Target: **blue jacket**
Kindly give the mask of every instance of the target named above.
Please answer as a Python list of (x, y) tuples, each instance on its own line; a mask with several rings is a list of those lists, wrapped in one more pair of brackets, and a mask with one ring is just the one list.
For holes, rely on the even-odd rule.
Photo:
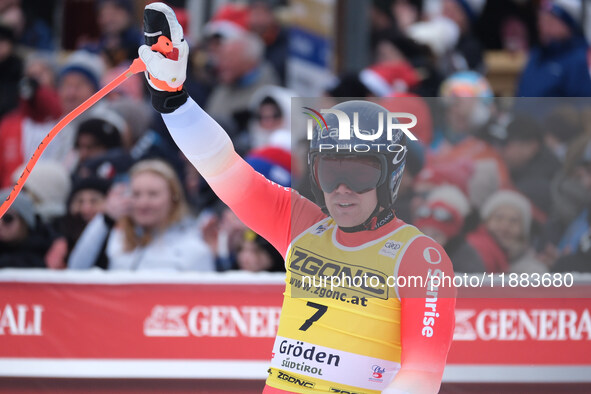
[(566, 41), (556, 42), (543, 47), (536, 47), (531, 50), (529, 59), (520, 79), (516, 95), (524, 97), (580, 97), (591, 96), (591, 76), (587, 58), (589, 47), (585, 39), (580, 36), (576, 36)]

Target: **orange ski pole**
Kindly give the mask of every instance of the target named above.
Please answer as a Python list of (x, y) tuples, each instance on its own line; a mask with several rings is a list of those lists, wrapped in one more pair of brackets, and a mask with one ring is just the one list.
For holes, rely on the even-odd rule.
[(22, 189), (32, 170), (47, 146), (60, 131), (74, 119), (89, 108), (131, 76), (135, 74), (146, 70), (144, 63), (137, 57), (127, 70), (120, 75), (89, 98), (58, 122), (44, 138), (26, 165), (21, 175), (7, 198), (0, 207), (0, 218), (6, 213)]

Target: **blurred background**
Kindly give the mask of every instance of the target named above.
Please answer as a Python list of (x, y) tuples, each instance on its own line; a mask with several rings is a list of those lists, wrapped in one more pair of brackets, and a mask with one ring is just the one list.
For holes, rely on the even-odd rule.
[[(444, 244), (459, 272), (512, 272), (589, 271), (589, 206), (591, 202), (591, 151), (588, 98), (591, 92), (588, 35), (591, 31), (590, 5), (580, 0), (531, 1), (525, 0), (409, 0), (333, 1), (329, 0), (201, 1), (168, 1), (175, 10), (191, 48), (186, 89), (229, 133), (237, 150), (255, 169), (279, 184), (294, 187), (310, 198), (300, 110), (291, 108), (292, 97), (362, 97), (417, 114), (419, 142), (410, 146), (407, 169), (396, 207), (397, 215)], [(219, 201), (171, 141), (161, 119), (150, 106), (143, 78), (137, 74), (69, 125), (48, 147), (25, 187), (22, 198), (0, 222), (0, 267), (137, 269), (282, 271), (281, 259), (272, 246), (248, 229)], [(129, 66), (142, 42), (142, 12), (147, 1), (113, 0), (56, 0), (50, 1), (0, 0), (0, 150), (0, 188), (10, 188), (43, 137), (64, 116)], [(175, 264), (168, 262), (173, 250), (166, 250), (157, 263), (139, 252), (154, 243), (154, 228), (164, 228), (177, 245), (198, 244)], [(140, 201), (141, 192), (158, 185), (163, 197), (159, 204)]]
[[(306, 158), (306, 143), (300, 113), (306, 97), (323, 97), (323, 104), (354, 96), (376, 101), (394, 112), (412, 112), (420, 120), (413, 131), (420, 141), (409, 145), (406, 169), (395, 208), (397, 216), (416, 226), (444, 246), (458, 273), (538, 273), (591, 272), (591, 51), (591, 3), (581, 0), (181, 0), (165, 2), (175, 10), (191, 49), (185, 88), (195, 100), (226, 129), (238, 151), (255, 169), (278, 184), (293, 187), (311, 199)], [(0, 220), (0, 268), (34, 268), (64, 272), (84, 271), (207, 272), (284, 272), (283, 258), (266, 240), (246, 227), (215, 195), (173, 143), (159, 115), (152, 109), (142, 75), (135, 75), (69, 125), (49, 145), (11, 209)], [(143, 41), (142, 22), (143, 7), (152, 1), (112, 0), (0, 0), (0, 200), (4, 199), (43, 137), (66, 115), (129, 67)], [(590, 311), (581, 307), (579, 337), (584, 334)], [(0, 327), (7, 325), (5, 308)], [(508, 390), (492, 387), (490, 393)]]

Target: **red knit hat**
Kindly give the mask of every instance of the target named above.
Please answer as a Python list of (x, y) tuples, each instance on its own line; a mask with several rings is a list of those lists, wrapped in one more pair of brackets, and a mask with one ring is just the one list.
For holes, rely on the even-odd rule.
[(418, 228), (423, 229), (428, 227), (437, 229), (444, 234), (449, 239), (458, 235), (464, 226), (464, 218), (469, 212), (470, 208), (468, 200), (465, 196), (456, 186), (446, 185), (437, 188), (432, 191), (427, 200), (427, 204), (417, 209), (415, 213), (415, 224)]
[(468, 195), (468, 182), (474, 171), (474, 163), (469, 160), (463, 160), (459, 159), (448, 163), (437, 163), (437, 165), (430, 164), (428, 163), (418, 175), (414, 183), (427, 183), (435, 185), (442, 185), (447, 184), (456, 186), (466, 195)]
[(444, 234), (449, 239), (459, 234), (464, 224), (464, 220), (457, 211), (450, 205), (440, 201), (436, 201), (418, 209), (416, 213), (417, 217), (415, 224), (419, 229), (430, 228), (435, 228)]
[(361, 71), (359, 75), (360, 81), (376, 96), (383, 97), (395, 92), (405, 92), (410, 88), (416, 85), (419, 81), (419, 76), (409, 63), (403, 61), (381, 62)]
[(221, 7), (212, 18), (204, 27), (204, 32), (206, 36), (212, 36), (218, 34), (226, 38), (235, 37), (247, 31), (250, 17), (250, 11), (248, 7), (238, 4), (228, 4)]
[(249, 156), (264, 159), (278, 165), (291, 172), (292, 168), (291, 167), (292, 157), (290, 152), (275, 146), (266, 146), (254, 150), (249, 153)]

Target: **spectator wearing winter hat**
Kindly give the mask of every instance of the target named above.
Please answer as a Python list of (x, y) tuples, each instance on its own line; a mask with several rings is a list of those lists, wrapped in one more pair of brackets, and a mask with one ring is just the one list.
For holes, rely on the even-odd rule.
[(407, 29), (406, 34), (413, 40), (428, 47), (431, 51), (435, 58), (437, 68), (442, 75), (447, 75), (457, 70), (452, 63), (455, 48), (458, 42), (460, 35), (459, 26), (448, 18), (438, 15), (428, 20), (418, 22), (413, 24)]
[(78, 154), (79, 161), (83, 162), (89, 159), (97, 157), (107, 152), (108, 150), (121, 147), (122, 143), (121, 132), (118, 128), (109, 121), (99, 118), (90, 118), (79, 125), (75, 139), (74, 147)]
[[(0, 126), (0, 140), (5, 140), (8, 145), (1, 145), (11, 152), (5, 157), (0, 156), (0, 175), (2, 179), (2, 185), (9, 185), (12, 174), (15, 170), (33, 155), (40, 143), (55, 125), (58, 119), (54, 118), (37, 120), (33, 114), (23, 113), (10, 121), (6, 128)], [(83, 51), (79, 51), (70, 55), (58, 75), (58, 87), (57, 91), (61, 110), (61, 116), (65, 116), (82, 103), (98, 90), (100, 77), (102, 72), (102, 58)], [(69, 169), (71, 165), (75, 131), (79, 123), (88, 117), (91, 112), (89, 111), (79, 116), (62, 129), (45, 148), (41, 161), (48, 160), (58, 161), (64, 164)], [(94, 107), (93, 112), (103, 105), (99, 102)]]
[(419, 83), (419, 76), (409, 63), (403, 60), (393, 61), (378, 63), (362, 70), (359, 75), (361, 81), (372, 93), (375, 97), (385, 97), (397, 93), (404, 93), (408, 91)]
[(416, 210), (414, 224), (424, 233), (442, 245), (450, 257), (454, 267), (454, 271), (468, 273), (485, 271), (484, 263), (474, 248), (466, 242), (464, 231), (464, 221), (471, 209), (468, 200), (462, 191), (455, 186), (444, 185), (436, 188), (428, 195), (426, 203)]
[(72, 190), (68, 198), (68, 213), (72, 215), (79, 215), (86, 223), (93, 219), (96, 214), (102, 212), (105, 199), (111, 185), (110, 181), (99, 178), (90, 177), (75, 181), (73, 185)]
[(440, 165), (431, 165), (428, 161), (417, 175), (414, 186), (417, 193), (425, 196), (438, 186), (445, 185), (451, 185), (456, 187), (466, 195), (468, 194), (468, 182), (474, 171), (474, 163), (468, 159), (459, 159)]
[[(62, 114), (61, 104), (54, 84), (55, 76), (53, 60), (49, 57), (30, 55), (27, 59), (23, 77), (19, 82), (18, 77), (10, 83), (0, 83), (0, 90), (13, 86), (10, 94), (0, 94), (0, 97), (12, 99), (12, 94), (17, 94), (18, 98), (12, 101), (19, 106), (3, 117), (0, 123), (0, 187), (7, 187), (12, 184), (11, 175), (26, 159), (30, 158), (33, 152), (38, 146), (45, 134)], [(62, 153), (66, 150), (61, 148), (58, 143), (47, 146), (44, 155), (40, 158), (43, 160), (51, 158), (61, 160), (58, 153)], [(4, 76), (11, 75), (8, 71)]]
[(69, 57), (58, 75), (58, 89), (63, 108), (65, 114), (69, 113), (93, 94), (100, 88), (100, 81), (105, 67), (101, 58), (86, 51), (76, 51)]
[(251, 114), (251, 118), (248, 127), (249, 148), (256, 149), (268, 145), (274, 133), (279, 130), (291, 130), (291, 99), (296, 96), (295, 92), (278, 86), (267, 85), (261, 87), (253, 94), (249, 104), (249, 109)]
[(420, 81), (420, 76), (406, 60), (401, 59), (397, 60), (391, 60), (374, 64), (362, 70), (358, 73), (349, 73), (345, 74), (334, 84), (327, 89), (326, 94), (327, 97), (388, 97), (400, 93), (406, 93), (418, 85)]
[[(46, 268), (46, 263), (45, 258), (53, 242), (51, 234), (46, 227), (37, 222), (35, 206), (28, 195), (21, 193), (14, 201), (9, 209), (0, 219), (0, 268)], [(3, 201), (9, 196), (11, 189), (5, 189), (0, 192), (0, 200)]]
[(411, 222), (418, 208), (425, 204), (427, 198), (432, 191), (441, 186), (448, 185), (457, 187), (468, 199), (471, 212), (464, 219), (464, 227), (466, 231), (471, 231), (481, 222), (477, 212), (486, 199), (499, 188), (499, 183), (496, 165), (489, 160), (475, 161), (468, 157), (459, 157), (445, 162), (441, 161), (435, 161), (428, 157), (425, 165), (415, 178), (413, 186), (413, 198), (410, 205), (411, 217)]
[(292, 168), (291, 139), (291, 133), (286, 130), (277, 130), (272, 134), (268, 144), (259, 148), (251, 150), (244, 159), (258, 172), (262, 174), (268, 179), (276, 183), (286, 187), (291, 187), (291, 183), (292, 170), (297, 176), (298, 172), (298, 168)]
[(533, 249), (530, 245), (530, 232), (532, 221), (532, 210), (530, 202), (518, 192), (507, 190), (501, 190), (492, 195), (485, 203), (480, 212), (483, 223), (481, 227), (467, 236), (467, 241), (476, 249), (484, 263), (487, 272), (503, 272), (507, 271), (521, 273), (548, 272), (547, 267), (536, 257)]
[(269, 180), (285, 187), (291, 187), (291, 175), (289, 170), (270, 159), (259, 153), (259, 155), (249, 155), (245, 158), (246, 162), (252, 166), (256, 171), (265, 176)]
[[(423, 97), (434, 97), (438, 95), (440, 85), (443, 78), (437, 67), (432, 51), (428, 46), (420, 43), (412, 39), (406, 35), (395, 29), (389, 29), (376, 33), (372, 48), (374, 53), (374, 58), (376, 63), (400, 61), (408, 62), (413, 68), (419, 76), (419, 83), (409, 88), (409, 91)], [(405, 0), (395, 2), (395, 8), (400, 4), (403, 8), (408, 6), (413, 7)], [(345, 96), (348, 97), (360, 97), (358, 96)]]
[(517, 114), (507, 127), (506, 136), (501, 152), (510, 172), (512, 182), (516, 189), (525, 195), (534, 205), (538, 209), (546, 216), (550, 213), (551, 208), (550, 187), (551, 180), (560, 168), (560, 164), (556, 158), (543, 143), (543, 131), (540, 125), (534, 120), (527, 116)]
[[(202, 61), (195, 61), (193, 65), (196, 78), (197, 85), (201, 85), (192, 95), (197, 93), (196, 97), (201, 100), (204, 105), (218, 81), (217, 69), (220, 59), (222, 48), (225, 41), (234, 39), (247, 33), (249, 28), (250, 11), (249, 7), (244, 4), (230, 3), (220, 7), (205, 25), (202, 32), (197, 32), (203, 34), (203, 51), (200, 57)], [(192, 86), (190, 82), (186, 89), (191, 89)]]
[(116, 112), (104, 106), (90, 112), (86, 120), (79, 125), (76, 134), (74, 146), (77, 162), (77, 166), (72, 172), (74, 179), (90, 177), (96, 177), (111, 180), (116, 176), (124, 174), (136, 160), (125, 148), (124, 141), (132, 141), (129, 128), (125, 119)]
[(466, 155), (445, 161), (435, 158), (429, 158), (421, 171), (417, 176), (413, 186), (416, 196), (415, 201), (412, 206), (414, 211), (418, 205), (424, 202), (424, 198), (436, 187), (442, 185), (447, 184), (455, 186), (461, 190), (468, 199), (471, 207), (476, 210), (480, 209), (487, 198), (502, 187), (496, 161), (487, 159), (482, 159), (476, 160)]
[(87, 224), (98, 214), (102, 213), (107, 194), (111, 184), (110, 180), (94, 177), (79, 179), (74, 181), (72, 187), (67, 203), (67, 213), (55, 221), (55, 227), (56, 231), (60, 236), (60, 242), (64, 243), (66, 247), (62, 250), (60, 255), (54, 254), (53, 257), (60, 261), (58, 265), (65, 267), (68, 257)]
[[(67, 60), (58, 75), (58, 93), (63, 111), (62, 116), (66, 115), (71, 112), (99, 90), (101, 78), (104, 73), (105, 66), (101, 57), (86, 51), (75, 51)], [(70, 122), (54, 139), (50, 147), (58, 140), (63, 152), (61, 157), (65, 164), (70, 168), (73, 160), (72, 155), (76, 131), (80, 123), (93, 116), (94, 111), (100, 111), (107, 103), (99, 101), (92, 109), (81, 114), (75, 119)]]
[[(36, 211), (44, 222), (51, 225), (55, 219), (65, 214), (67, 198), (69, 194), (71, 186), (71, 181), (67, 169), (59, 162), (47, 160), (38, 162), (30, 173), (26, 183), (23, 185), (23, 192), (29, 195), (36, 207)], [(17, 169), (13, 174), (13, 184), (17, 181), (25, 167)]]
[(90, 177), (96, 177), (112, 181), (126, 178), (126, 174), (136, 161), (134, 159), (129, 153), (119, 148), (109, 150), (104, 153), (80, 163), (73, 175), (74, 179), (80, 179)]
[(460, 143), (469, 136), (485, 136), (487, 128), (492, 120), (495, 110), (494, 95), (491, 87), (487, 79), (479, 73), (472, 71), (462, 71), (453, 74), (444, 80), (440, 88), (440, 93), (445, 112), (445, 122), (442, 128), (436, 131), (436, 135), (432, 144), (432, 149), (438, 149), (447, 142), (453, 145)]
[(209, 22), (207, 22), (203, 29), (204, 37), (211, 39), (222, 39), (220, 40), (234, 38), (248, 31), (251, 17), (250, 14), (251, 11), (249, 7), (244, 4), (225, 4), (217, 10)]
[[(472, 162), (476, 165), (481, 162), (493, 162), (496, 167), (501, 188), (507, 188), (511, 186), (511, 180), (507, 167), (498, 151), (493, 144), (498, 138), (495, 132), (496, 128), (495, 109), (492, 90), (487, 80), (479, 74), (473, 71), (463, 71), (452, 75), (443, 82), (441, 89), (445, 113), (445, 121), (442, 129), (436, 129), (431, 147), (433, 154), (430, 158), (429, 166), (437, 167), (446, 165), (461, 158)], [(471, 193), (468, 194), (472, 200)]]
[(538, 27), (540, 44), (530, 51), (529, 59), (521, 75), (518, 85), (516, 95), (528, 97), (584, 97), (591, 96), (591, 77), (589, 72), (588, 55), (589, 46), (584, 35), (582, 25), (583, 5), (581, 0), (549, 0), (540, 2), (540, 8), (538, 14)]

